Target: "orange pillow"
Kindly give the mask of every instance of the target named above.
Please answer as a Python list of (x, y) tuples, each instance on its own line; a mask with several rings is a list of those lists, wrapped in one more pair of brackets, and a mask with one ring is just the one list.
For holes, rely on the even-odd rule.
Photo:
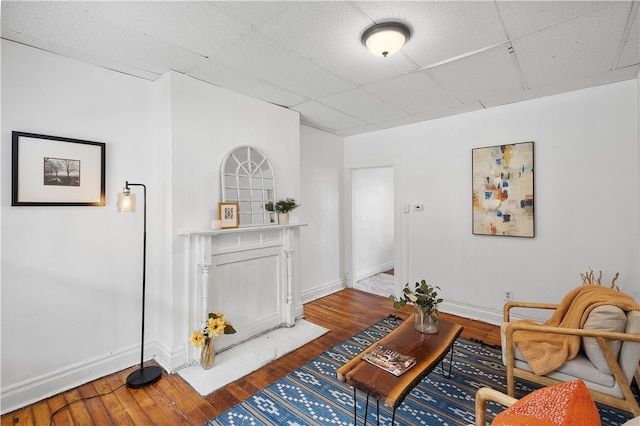
[(594, 426), (601, 425), (599, 413), (595, 404), (592, 399), (586, 386), (581, 379), (536, 390), (524, 397), (507, 409), (496, 416), (490, 426), (549, 426), (572, 425), (587, 425)]

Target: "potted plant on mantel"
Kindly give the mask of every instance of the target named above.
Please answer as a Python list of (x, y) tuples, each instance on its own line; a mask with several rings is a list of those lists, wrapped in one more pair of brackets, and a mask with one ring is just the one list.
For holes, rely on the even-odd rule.
[(275, 205), (278, 215), (279, 224), (284, 225), (289, 224), (289, 212), (293, 210), (299, 206), (293, 198), (282, 199), (277, 201)]
[(438, 306), (444, 299), (439, 298), (436, 289), (440, 291), (439, 287), (429, 285), (424, 279), (415, 283), (415, 288), (412, 290), (407, 283), (400, 298), (398, 298), (394, 295), (390, 295), (389, 299), (393, 301), (396, 309), (407, 304), (414, 306), (414, 322), (416, 330), (428, 334), (434, 334), (438, 332)]

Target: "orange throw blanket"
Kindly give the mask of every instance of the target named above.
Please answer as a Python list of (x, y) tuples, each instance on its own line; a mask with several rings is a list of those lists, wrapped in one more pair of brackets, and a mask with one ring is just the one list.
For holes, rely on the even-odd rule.
[[(628, 295), (619, 291), (597, 285), (583, 285), (573, 290), (565, 296), (561, 303), (552, 316), (544, 325), (549, 326), (571, 328), (582, 328), (589, 314), (593, 308), (603, 305), (613, 305), (619, 307), (625, 311), (640, 310), (640, 306)], [(566, 361), (574, 358), (580, 350), (581, 338), (577, 336), (535, 332), (522, 330), (514, 332), (513, 338), (516, 345), (536, 375), (543, 375), (555, 370)], [(519, 320), (530, 323), (535, 323), (529, 320)]]

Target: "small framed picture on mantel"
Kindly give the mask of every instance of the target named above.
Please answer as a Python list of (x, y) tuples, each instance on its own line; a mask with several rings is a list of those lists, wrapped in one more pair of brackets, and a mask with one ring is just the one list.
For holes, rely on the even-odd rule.
[(221, 222), (221, 229), (237, 228), (239, 225), (239, 206), (238, 202), (219, 202), (218, 205), (218, 209), (219, 219)]

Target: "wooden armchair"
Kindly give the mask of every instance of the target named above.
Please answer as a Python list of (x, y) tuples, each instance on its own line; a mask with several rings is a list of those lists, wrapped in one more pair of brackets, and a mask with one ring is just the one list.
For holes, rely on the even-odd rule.
[(480, 389), (476, 392), (475, 407), (475, 426), (486, 426), (486, 409), (487, 401), (493, 401), (505, 407), (509, 407), (519, 400), (515, 398), (491, 388), (485, 387)]
[[(548, 386), (581, 378), (587, 386), (593, 399), (598, 402), (631, 412), (636, 416), (640, 416), (640, 408), (630, 388), (630, 384), (637, 369), (640, 358), (640, 311), (632, 311), (627, 314), (626, 332), (617, 332), (544, 326), (540, 324), (510, 322), (510, 309), (516, 308), (555, 309), (560, 305), (554, 304), (517, 302), (509, 302), (504, 307), (504, 322), (502, 328), (502, 346), (503, 362), (506, 368), (507, 382), (507, 392), (510, 397), (515, 396), (515, 377)], [(574, 359), (567, 361), (558, 369), (542, 376), (535, 374), (514, 345), (513, 333), (519, 330), (526, 330), (537, 332), (564, 334), (595, 338), (612, 373), (608, 376), (596, 368), (582, 350)], [(616, 359), (609, 347), (607, 340), (622, 340), (620, 354)]]

